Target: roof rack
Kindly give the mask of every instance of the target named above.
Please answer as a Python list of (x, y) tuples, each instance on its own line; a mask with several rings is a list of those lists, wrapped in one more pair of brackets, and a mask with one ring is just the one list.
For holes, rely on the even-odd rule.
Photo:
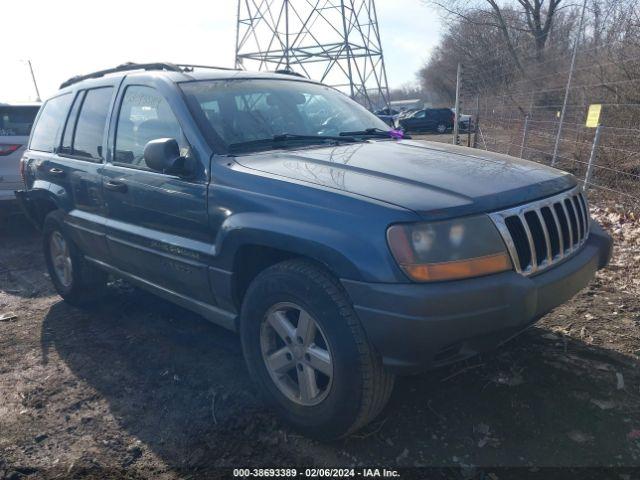
[(67, 80), (60, 85), (60, 89), (64, 88), (76, 83), (87, 79), (103, 77), (105, 75), (113, 73), (136, 70), (163, 70), (179, 72), (183, 71), (179, 66), (169, 63), (147, 63), (141, 64), (129, 62), (112, 68), (94, 72), (84, 75), (75, 76)]
[(86, 79), (98, 78), (108, 74), (122, 72), (137, 70), (161, 70), (177, 72), (190, 72), (197, 68), (202, 68), (222, 70), (237, 70), (232, 68), (212, 66), (183, 64), (176, 64), (163, 62), (149, 63), (136, 63), (128, 62), (109, 69), (98, 71), (84, 75), (75, 76), (67, 80), (60, 85), (61, 89)]
[(224, 67), (204, 65), (186, 64), (177, 64), (177, 66), (181, 68), (184, 72), (188, 72), (192, 71), (196, 68), (211, 69), (220, 70), (224, 70), (231, 71), (238, 70), (240, 69), (229, 67)]
[[(163, 62), (149, 63), (138, 63), (128, 62), (112, 68), (98, 71), (84, 75), (75, 76), (62, 83), (59, 88), (61, 89), (87, 79), (98, 78), (102, 77), (108, 74), (122, 72), (138, 70), (161, 70), (186, 73), (193, 72), (195, 68), (202, 69), (209, 69), (233, 71), (240, 70), (236, 68), (204, 65), (188, 64), (176, 64)], [(275, 70), (275, 73), (291, 75), (306, 78), (305, 76), (289, 68)]]

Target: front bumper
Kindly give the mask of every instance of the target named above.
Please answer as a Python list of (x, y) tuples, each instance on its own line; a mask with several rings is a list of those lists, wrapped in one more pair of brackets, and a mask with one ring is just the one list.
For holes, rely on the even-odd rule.
[(466, 280), (425, 284), (381, 284), (342, 280), (370, 340), (382, 356), (384, 365), (391, 370), (400, 373), (413, 373), (461, 360), (494, 348), (508, 340), (557, 306), (568, 300), (589, 283), (597, 270), (608, 264), (612, 249), (612, 238), (596, 223), (592, 222), (589, 238), (578, 252), (553, 268), (531, 277), (525, 277), (513, 271)]

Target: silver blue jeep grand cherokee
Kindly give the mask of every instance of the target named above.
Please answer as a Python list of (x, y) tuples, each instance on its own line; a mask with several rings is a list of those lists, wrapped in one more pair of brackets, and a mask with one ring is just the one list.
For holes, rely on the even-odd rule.
[(351, 433), (376, 417), (388, 400), (396, 374), (416, 372), (469, 357), (506, 341), (585, 287), (610, 256), (612, 240), (590, 217), (586, 199), (571, 174), (507, 156), (430, 142), (390, 138), (387, 125), (342, 94), (313, 81), (293, 76), (160, 64), (128, 65), (71, 79), (41, 109), (22, 161), (24, 189), (16, 193), (24, 208), (43, 231), (43, 245), (50, 276), (59, 294), (71, 304), (88, 303), (104, 293), (107, 274), (120, 277), (240, 333), (248, 368), (263, 395), (283, 418), (308, 435), (330, 439)]

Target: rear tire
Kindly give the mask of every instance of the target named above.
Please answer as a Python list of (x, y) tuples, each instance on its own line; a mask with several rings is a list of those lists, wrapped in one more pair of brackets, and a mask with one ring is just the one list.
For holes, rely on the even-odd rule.
[[(250, 373), (266, 400), (286, 422), (306, 435), (323, 440), (329, 440), (347, 435), (366, 425), (378, 415), (389, 400), (395, 377), (383, 368), (380, 358), (369, 343), (360, 323), (341, 286), (333, 276), (313, 263), (301, 260), (289, 260), (270, 267), (259, 274), (250, 285), (243, 302), (240, 327), (243, 350)], [(304, 394), (305, 377), (301, 380), (303, 373), (315, 368), (317, 364), (307, 361), (303, 339), (296, 343), (303, 315), (306, 322), (314, 322), (317, 326), (315, 340), (310, 348), (323, 351), (328, 363), (311, 375), (318, 393), (316, 397)], [(265, 353), (265, 332), (271, 329), (273, 312), (277, 312), (289, 322), (284, 330), (292, 335), (272, 335), (279, 343), (273, 346), (273, 353)], [(286, 364), (274, 373), (271, 357), (281, 351), (285, 352), (292, 365)]]
[(444, 124), (438, 124), (436, 128), (437, 132), (441, 134), (442, 134), (446, 133), (447, 129), (447, 126)]
[(84, 306), (95, 302), (104, 296), (106, 289), (107, 273), (89, 264), (68, 234), (63, 219), (65, 214), (59, 210), (54, 210), (46, 216), (43, 226), (43, 250), (49, 275), (58, 294), (68, 303), (78, 306)]

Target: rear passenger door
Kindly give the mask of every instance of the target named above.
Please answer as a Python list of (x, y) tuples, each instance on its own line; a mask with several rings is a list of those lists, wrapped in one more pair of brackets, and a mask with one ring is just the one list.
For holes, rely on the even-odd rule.
[(34, 193), (53, 197), (58, 207), (67, 213), (65, 222), (74, 241), (86, 255), (104, 261), (108, 260), (103, 202), (101, 194), (101, 173), (103, 149), (106, 144), (106, 122), (111, 106), (114, 90), (113, 86), (98, 83), (95, 88), (64, 93), (50, 99), (43, 105), (30, 139), (29, 149), (25, 154), (25, 160), (30, 171), (36, 173), (32, 187)]
[[(118, 106), (114, 114), (115, 130), (113, 137), (113, 153), (104, 170), (103, 185), (108, 217), (108, 245), (116, 268), (156, 285), (197, 300), (209, 303), (213, 301), (208, 281), (207, 261), (212, 252), (213, 239), (208, 227), (207, 206), (207, 177), (203, 166), (196, 160), (178, 119), (163, 94), (151, 86), (127, 84), (119, 95)], [(193, 167), (193, 174), (188, 178), (153, 171), (146, 166), (143, 154), (146, 143), (158, 138), (173, 138), (177, 140), (182, 154)]]
[(83, 252), (90, 257), (107, 262), (109, 258), (106, 240), (106, 222), (101, 178), (106, 141), (107, 122), (114, 95), (113, 85), (79, 91), (75, 97), (62, 134), (61, 142), (50, 162), (49, 174), (56, 177), (57, 183), (64, 184), (69, 193), (71, 205), (66, 222), (70, 227), (72, 237)]

